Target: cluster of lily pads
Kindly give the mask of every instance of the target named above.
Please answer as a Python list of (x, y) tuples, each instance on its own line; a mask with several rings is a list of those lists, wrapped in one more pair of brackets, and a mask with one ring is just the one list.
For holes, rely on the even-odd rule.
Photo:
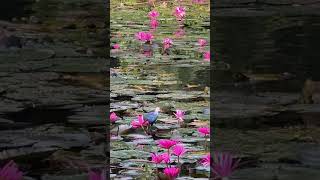
[[(154, 9), (148, 13), (150, 29), (148, 32), (142, 31), (136, 33), (135, 36), (136, 40), (140, 41), (140, 42), (144, 43), (145, 46), (143, 48), (142, 53), (148, 57), (152, 56), (152, 41), (155, 38), (154, 33), (158, 27), (160, 23), (159, 24), (158, 18), (161, 14), (155, 9)], [(179, 27), (183, 27), (186, 15), (186, 9), (184, 6), (178, 5), (180, 6), (175, 7), (172, 15), (175, 17), (179, 25)], [(198, 39), (199, 51), (199, 52), (203, 54), (203, 57), (204, 61), (210, 61), (210, 51), (207, 51), (204, 49), (207, 44), (207, 40), (200, 38), (202, 39)], [(162, 40), (162, 54), (169, 54), (169, 53), (168, 49), (172, 47), (174, 43), (172, 39), (167, 37)], [(176, 37), (180, 37), (184, 35), (185, 33), (183, 29), (179, 28), (175, 33)], [(120, 49), (120, 45), (116, 43), (112, 45), (113, 51), (116, 50)], [(192, 2), (196, 3), (200, 3), (199, 4), (203, 3), (203, 0), (197, 0)], [(154, 1), (150, 2), (154, 5)], [(148, 48), (148, 44), (151, 47)]]
[[(181, 141), (178, 139), (161, 139), (157, 141), (157, 145), (161, 150), (161, 152), (151, 152), (150, 154), (151, 158), (151, 162), (155, 164), (155, 172), (159, 174), (158, 176), (161, 176), (160, 173), (164, 174), (166, 176), (171, 180), (172, 180), (178, 177), (182, 169), (178, 166), (181, 166), (180, 158), (185, 155), (188, 151)], [(146, 129), (150, 129), (153, 123), (152, 119), (154, 114), (158, 112), (157, 108), (155, 112), (151, 112), (147, 114), (138, 114), (137, 119), (131, 120), (131, 128), (136, 129), (141, 128), (147, 136), (151, 133)], [(177, 120), (177, 123), (180, 123), (184, 121), (185, 111), (177, 109), (173, 114)], [(210, 138), (210, 127), (201, 127), (197, 129), (200, 136), (202, 136), (206, 138)], [(199, 162), (204, 166), (210, 166), (210, 153), (206, 154)], [(113, 124), (120, 119), (115, 112), (110, 112), (110, 122)], [(158, 165), (162, 163), (166, 165), (162, 172), (159, 172)], [(174, 162), (172, 158), (173, 156), (177, 156), (177, 162)], [(209, 148), (209, 145), (206, 145), (206, 148)], [(172, 164), (178, 164), (175, 166)], [(155, 118), (157, 118), (157, 113)]]

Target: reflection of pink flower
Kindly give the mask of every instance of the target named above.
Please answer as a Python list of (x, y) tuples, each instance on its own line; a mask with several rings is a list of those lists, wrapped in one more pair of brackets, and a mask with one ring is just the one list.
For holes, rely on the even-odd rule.
[(166, 139), (162, 139), (158, 141), (158, 146), (162, 148), (169, 149), (173, 146), (177, 144), (177, 141), (173, 140)]
[(151, 28), (156, 29), (157, 28), (159, 24), (157, 20), (156, 19), (152, 19), (150, 22), (150, 26)]
[(199, 46), (203, 47), (204, 46), (208, 43), (207, 42), (205, 39), (198, 39), (198, 42)]
[(177, 7), (176, 7), (174, 12), (174, 16), (175, 16), (177, 20), (182, 20), (185, 16), (186, 15), (185, 8), (181, 6)]
[(162, 162), (163, 160), (163, 156), (161, 154), (157, 154), (153, 153), (151, 154), (152, 162), (155, 162), (153, 163), (158, 164)]
[(210, 61), (210, 51), (208, 51), (203, 54), (205, 62), (206, 61)]
[(239, 165), (239, 160), (234, 160), (231, 154), (228, 153), (216, 152), (213, 159), (212, 166), (213, 172), (215, 175), (223, 178), (224, 177), (230, 177)]
[(172, 39), (168, 38), (166, 38), (163, 40), (163, 44), (164, 50), (165, 50), (171, 47), (173, 43)]
[(209, 166), (210, 164), (210, 153), (208, 154), (201, 159), (201, 164), (204, 166)]
[(106, 180), (105, 172), (103, 171), (99, 173), (100, 172), (95, 172), (91, 170), (89, 172), (89, 180)]
[(177, 119), (182, 121), (184, 117), (185, 113), (184, 111), (178, 109), (177, 109), (175, 114), (174, 112), (174, 114)]
[(23, 173), (18, 169), (16, 164), (12, 160), (10, 161), (6, 164), (4, 166), (1, 170), (0, 168), (0, 179), (7, 180), (22, 180), (23, 176)]
[(136, 39), (140, 41), (146, 42), (147, 41), (151, 41), (153, 39), (153, 35), (151, 33), (147, 32), (139, 32), (135, 34)]
[(112, 112), (110, 115), (110, 121), (113, 123), (118, 120), (119, 117), (115, 114), (117, 113)]
[(184, 147), (183, 145), (177, 145), (173, 147), (173, 154), (180, 157), (180, 156), (184, 155), (187, 151)]
[(165, 172), (163, 173), (171, 179), (169, 180), (173, 180), (176, 179), (176, 178), (179, 174), (180, 173), (180, 169), (175, 167), (169, 167), (165, 168), (163, 172)]
[(199, 130), (197, 131), (201, 134), (199, 135), (205, 136), (210, 135), (210, 128), (206, 127), (201, 127), (197, 129)]
[(144, 126), (148, 126), (149, 123), (143, 119), (143, 115), (138, 115), (138, 119), (137, 120), (133, 120), (131, 123), (131, 124), (134, 129), (139, 128)]
[(148, 13), (150, 14), (148, 14), (150, 19), (156, 19), (159, 15), (159, 13), (155, 10), (153, 10)]

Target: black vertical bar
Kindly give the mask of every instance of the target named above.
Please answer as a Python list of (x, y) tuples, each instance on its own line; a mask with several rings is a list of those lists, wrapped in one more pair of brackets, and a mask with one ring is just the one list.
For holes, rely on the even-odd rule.
[[(210, 65), (210, 156), (211, 154), (210, 167), (213, 167), (212, 166), (212, 161), (214, 146), (214, 132), (215, 134), (213, 127), (214, 129), (214, 101), (213, 94), (214, 94), (213, 90), (214, 85), (211, 77), (213, 76), (213, 62), (215, 61), (214, 57), (215, 57), (214, 53), (214, 49), (212, 45), (213, 43), (214, 36), (213, 32), (213, 25), (214, 7), (214, 0), (210, 1), (210, 56), (211, 54), (210, 60), (211, 58)], [(213, 173), (212, 168), (211, 168), (209, 180), (210, 179), (213, 179)]]
[(106, 87), (107, 85), (107, 90), (106, 95), (107, 93), (107, 97), (106, 101), (109, 103), (107, 103), (106, 112), (106, 142), (105, 146), (106, 164), (106, 179), (110, 179), (110, 119), (109, 121), (110, 114), (109, 116), (110, 108), (110, 2), (109, 0), (105, 0), (105, 21), (106, 35), (105, 39), (107, 48), (106, 49), (107, 59), (106, 57), (107, 71), (107, 75), (106, 73), (107, 78)]

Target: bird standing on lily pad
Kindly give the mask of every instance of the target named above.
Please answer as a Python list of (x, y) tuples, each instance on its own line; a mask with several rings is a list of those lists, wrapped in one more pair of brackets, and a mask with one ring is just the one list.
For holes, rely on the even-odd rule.
[(149, 122), (150, 126), (151, 126), (156, 122), (159, 115), (159, 112), (162, 110), (158, 107), (156, 107), (155, 111), (149, 112), (150, 113), (145, 113), (143, 116), (143, 118)]

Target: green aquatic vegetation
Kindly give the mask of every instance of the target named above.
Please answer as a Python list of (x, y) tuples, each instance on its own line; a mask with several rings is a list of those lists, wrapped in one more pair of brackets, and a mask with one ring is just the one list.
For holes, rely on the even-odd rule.
[[(185, 166), (190, 166), (188, 172), (196, 168), (198, 177), (209, 177), (207, 168), (198, 168), (203, 165), (198, 162), (208, 151), (206, 142), (209, 142), (208, 135), (201, 137), (196, 128), (209, 126), (209, 114), (203, 111), (209, 106), (208, 95), (204, 90), (208, 84), (209, 72), (208, 74), (209, 63), (203, 64), (203, 52), (209, 49), (209, 30), (202, 30), (208, 27), (205, 22), (209, 16), (208, 5), (193, 5), (189, 2), (183, 2), (180, 8), (177, 1), (161, 2), (155, 2), (155, 7), (151, 4), (137, 2), (133, 4), (128, 1), (122, 4), (118, 1), (112, 4), (111, 20), (112, 44), (120, 44), (120, 51), (111, 54), (121, 66), (117, 66), (120, 75), (111, 79), (112, 109), (121, 119), (115, 123), (119, 128), (119, 137), (115, 137), (117, 129), (113, 128), (111, 143), (118, 143), (111, 148), (113, 170), (115, 177), (133, 177), (141, 179), (146, 178), (152, 179), (158, 177), (174, 179), (178, 176), (192, 176), (181, 169)], [(157, 105), (161, 109), (155, 121), (147, 115), (152, 113)], [(157, 26), (149, 27), (150, 21), (157, 21)], [(205, 39), (208, 43), (197, 44), (199, 39)], [(153, 153), (159, 156), (158, 161), (153, 157)], [(138, 105), (130, 106), (133, 101)], [(201, 77), (196, 77), (201, 73), (205, 75)], [(190, 11), (199, 11), (196, 14)]]

